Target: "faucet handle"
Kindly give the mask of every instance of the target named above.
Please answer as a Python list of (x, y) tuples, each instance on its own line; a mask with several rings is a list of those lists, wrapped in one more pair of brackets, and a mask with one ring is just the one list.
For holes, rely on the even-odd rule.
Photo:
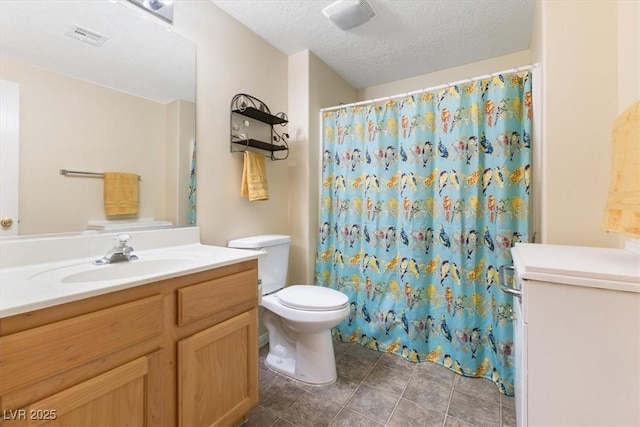
[(115, 237), (116, 247), (120, 248), (124, 248), (127, 244), (129, 239), (130, 239), (130, 235), (126, 234), (120, 234)]
[(121, 234), (116, 236), (116, 240), (120, 242), (126, 242), (130, 239), (130, 235), (126, 234)]

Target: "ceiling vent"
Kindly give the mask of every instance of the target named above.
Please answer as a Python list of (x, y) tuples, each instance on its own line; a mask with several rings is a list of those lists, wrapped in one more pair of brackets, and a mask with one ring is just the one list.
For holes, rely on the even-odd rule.
[(369, 4), (364, 0), (339, 0), (323, 9), (323, 14), (327, 17), (337, 26), (343, 30), (347, 30), (365, 23), (375, 16), (375, 12)]
[(66, 35), (94, 46), (100, 46), (104, 44), (108, 39), (108, 37), (101, 35), (97, 33), (78, 26), (72, 26), (66, 33)]

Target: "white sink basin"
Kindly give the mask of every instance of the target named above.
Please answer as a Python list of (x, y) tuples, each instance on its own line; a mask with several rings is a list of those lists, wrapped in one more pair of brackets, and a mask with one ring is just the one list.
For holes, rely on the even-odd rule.
[(140, 277), (187, 269), (193, 266), (198, 257), (190, 257), (160, 256), (156, 255), (135, 260), (103, 265), (95, 265), (89, 262), (65, 266), (39, 272), (30, 277), (30, 281), (40, 283), (44, 282), (69, 284), (107, 281), (134, 280)]
[(181, 259), (162, 260), (158, 259), (154, 260), (139, 260), (96, 266), (85, 271), (69, 274), (61, 278), (63, 283), (71, 283), (88, 282), (108, 280), (117, 280), (144, 275), (153, 274), (159, 271), (170, 269), (178, 269), (187, 268), (192, 261)]

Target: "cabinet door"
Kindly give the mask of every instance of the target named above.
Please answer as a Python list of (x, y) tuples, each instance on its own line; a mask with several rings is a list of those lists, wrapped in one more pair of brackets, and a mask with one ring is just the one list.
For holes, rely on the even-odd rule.
[(253, 309), (184, 339), (178, 343), (178, 383), (179, 415), (180, 425), (185, 427), (208, 426), (226, 426), (235, 424), (257, 403), (258, 397), (257, 373), (258, 369), (257, 309)]
[(141, 357), (34, 403), (23, 409), (3, 410), (3, 420), (7, 426), (14, 425), (81, 426), (135, 426), (158, 425), (162, 423), (160, 406), (157, 402), (161, 399), (161, 390), (160, 365), (161, 352), (159, 351), (147, 356)]

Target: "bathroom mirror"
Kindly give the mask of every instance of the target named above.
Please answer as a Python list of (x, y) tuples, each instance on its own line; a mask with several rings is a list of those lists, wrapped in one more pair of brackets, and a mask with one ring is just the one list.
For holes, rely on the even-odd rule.
[[(174, 31), (172, 26), (148, 14), (127, 1), (37, 1), (0, 1), (0, 80), (17, 83), (19, 90), (19, 104), (16, 108), (19, 125), (19, 153), (16, 171), (19, 199), (19, 235), (83, 231), (90, 220), (152, 218), (182, 226), (193, 223), (193, 212), (189, 212), (191, 182), (190, 174), (195, 156), (195, 44)], [(103, 181), (100, 177), (60, 174), (61, 169), (100, 173), (110, 171), (131, 172), (140, 175), (140, 207), (138, 215), (128, 218), (105, 218), (103, 199)]]

